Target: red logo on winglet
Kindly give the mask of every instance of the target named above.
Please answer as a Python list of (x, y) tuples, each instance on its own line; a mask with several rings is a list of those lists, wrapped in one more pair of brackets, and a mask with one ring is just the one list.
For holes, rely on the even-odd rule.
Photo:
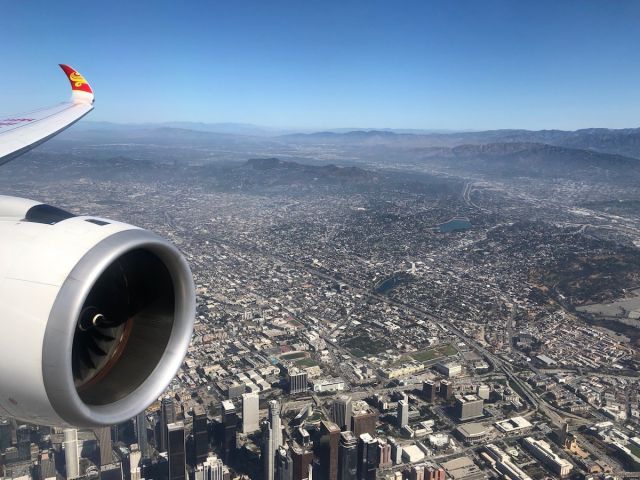
[(67, 76), (71, 84), (72, 89), (78, 91), (82, 91), (90, 93), (93, 93), (91, 88), (84, 77), (78, 72), (69, 66), (68, 65), (60, 64), (60, 66), (63, 70)]

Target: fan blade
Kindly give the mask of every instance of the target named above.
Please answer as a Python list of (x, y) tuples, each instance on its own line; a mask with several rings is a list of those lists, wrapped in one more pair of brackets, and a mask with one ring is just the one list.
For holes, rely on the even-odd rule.
[(94, 328), (91, 333), (96, 339), (108, 342), (115, 340), (115, 338), (109, 335), (107, 335), (101, 332), (96, 328)]
[(76, 354), (75, 353), (72, 357), (72, 367), (73, 377), (76, 378), (80, 378), (81, 375), (80, 370), (81, 366), (80, 368), (79, 360)]
[(82, 361), (87, 368), (91, 369), (95, 369), (95, 365), (88, 350), (84, 347), (80, 352), (80, 356)]
[(93, 338), (93, 337), (88, 335), (86, 341), (86, 346), (95, 354), (101, 356), (105, 356), (106, 352), (97, 344)]

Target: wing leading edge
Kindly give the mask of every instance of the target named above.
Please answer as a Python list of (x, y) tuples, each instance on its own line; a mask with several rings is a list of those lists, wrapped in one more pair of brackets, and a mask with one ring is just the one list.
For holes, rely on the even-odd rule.
[(5, 163), (28, 151), (56, 135), (89, 113), (93, 108), (94, 95), (92, 89), (82, 75), (69, 66), (60, 64), (70, 82), (72, 90), (72, 96), (70, 101), (51, 107), (36, 110), (0, 120), (0, 165)]

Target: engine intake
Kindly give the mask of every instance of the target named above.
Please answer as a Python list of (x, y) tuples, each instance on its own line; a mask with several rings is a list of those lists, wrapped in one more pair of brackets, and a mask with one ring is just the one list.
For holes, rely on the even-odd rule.
[(132, 418), (162, 395), (183, 362), (192, 334), (195, 315), (195, 292), (192, 275), (186, 260), (174, 246), (151, 232), (119, 222), (91, 217), (75, 216), (31, 200), (0, 196), (0, 323), (3, 333), (0, 338), (0, 414), (37, 424), (84, 427), (116, 424)]
[(181, 364), (192, 334), (195, 305), (192, 277), (185, 260), (174, 247), (145, 230), (128, 230), (109, 237), (90, 250), (75, 267), (63, 285), (53, 306), (46, 329), (43, 350), (44, 383), (52, 406), (65, 420), (74, 425), (99, 424), (113, 424), (136, 415), (143, 408), (154, 401), (164, 390)]
[(167, 345), (172, 331), (175, 307), (175, 295), (170, 273), (164, 264), (155, 254), (143, 249), (136, 249), (123, 254), (107, 267), (97, 280), (84, 302), (75, 330), (72, 349), (72, 368), (76, 389), (81, 399), (87, 404), (102, 405), (118, 400), (135, 389), (152, 373), (154, 365), (158, 364)]

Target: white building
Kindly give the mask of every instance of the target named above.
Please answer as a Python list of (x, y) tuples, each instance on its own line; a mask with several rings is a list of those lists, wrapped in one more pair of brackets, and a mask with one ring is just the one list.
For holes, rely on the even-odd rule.
[(338, 391), (342, 391), (345, 389), (345, 385), (344, 381), (340, 378), (328, 378), (323, 379), (313, 380), (313, 391), (316, 392)]
[(416, 445), (410, 445), (412, 446), (402, 447), (402, 460), (408, 463), (413, 463), (418, 462), (424, 460), (425, 455), (420, 448)]
[(531, 452), (534, 457), (543, 462), (555, 473), (563, 477), (568, 476), (572, 469), (573, 465), (568, 461), (562, 458), (552, 451), (550, 444), (542, 440), (536, 440), (531, 437), (526, 437), (524, 440), (524, 446)]
[(406, 395), (403, 399), (398, 402), (397, 411), (397, 417), (398, 427), (401, 428), (408, 425), (409, 409), (409, 403)]
[(129, 458), (130, 462), (130, 476), (131, 480), (141, 480), (141, 471), (139, 466), (142, 456), (137, 444), (133, 444), (131, 449)]
[(459, 363), (451, 362), (446, 363), (440, 363), (436, 364), (435, 368), (436, 370), (449, 378), (461, 375), (462, 371), (462, 367)]
[(63, 445), (65, 452), (66, 476), (67, 479), (71, 479), (79, 477), (79, 448), (77, 434), (77, 429), (64, 429), (64, 440)]
[(207, 461), (195, 468), (195, 480), (223, 480), (224, 478), (229, 472), (228, 468), (224, 465), (221, 459), (214, 455), (207, 457)]
[(242, 426), (242, 431), (245, 435), (259, 430), (259, 395), (256, 393), (246, 393), (242, 395), (242, 411), (243, 415)]

